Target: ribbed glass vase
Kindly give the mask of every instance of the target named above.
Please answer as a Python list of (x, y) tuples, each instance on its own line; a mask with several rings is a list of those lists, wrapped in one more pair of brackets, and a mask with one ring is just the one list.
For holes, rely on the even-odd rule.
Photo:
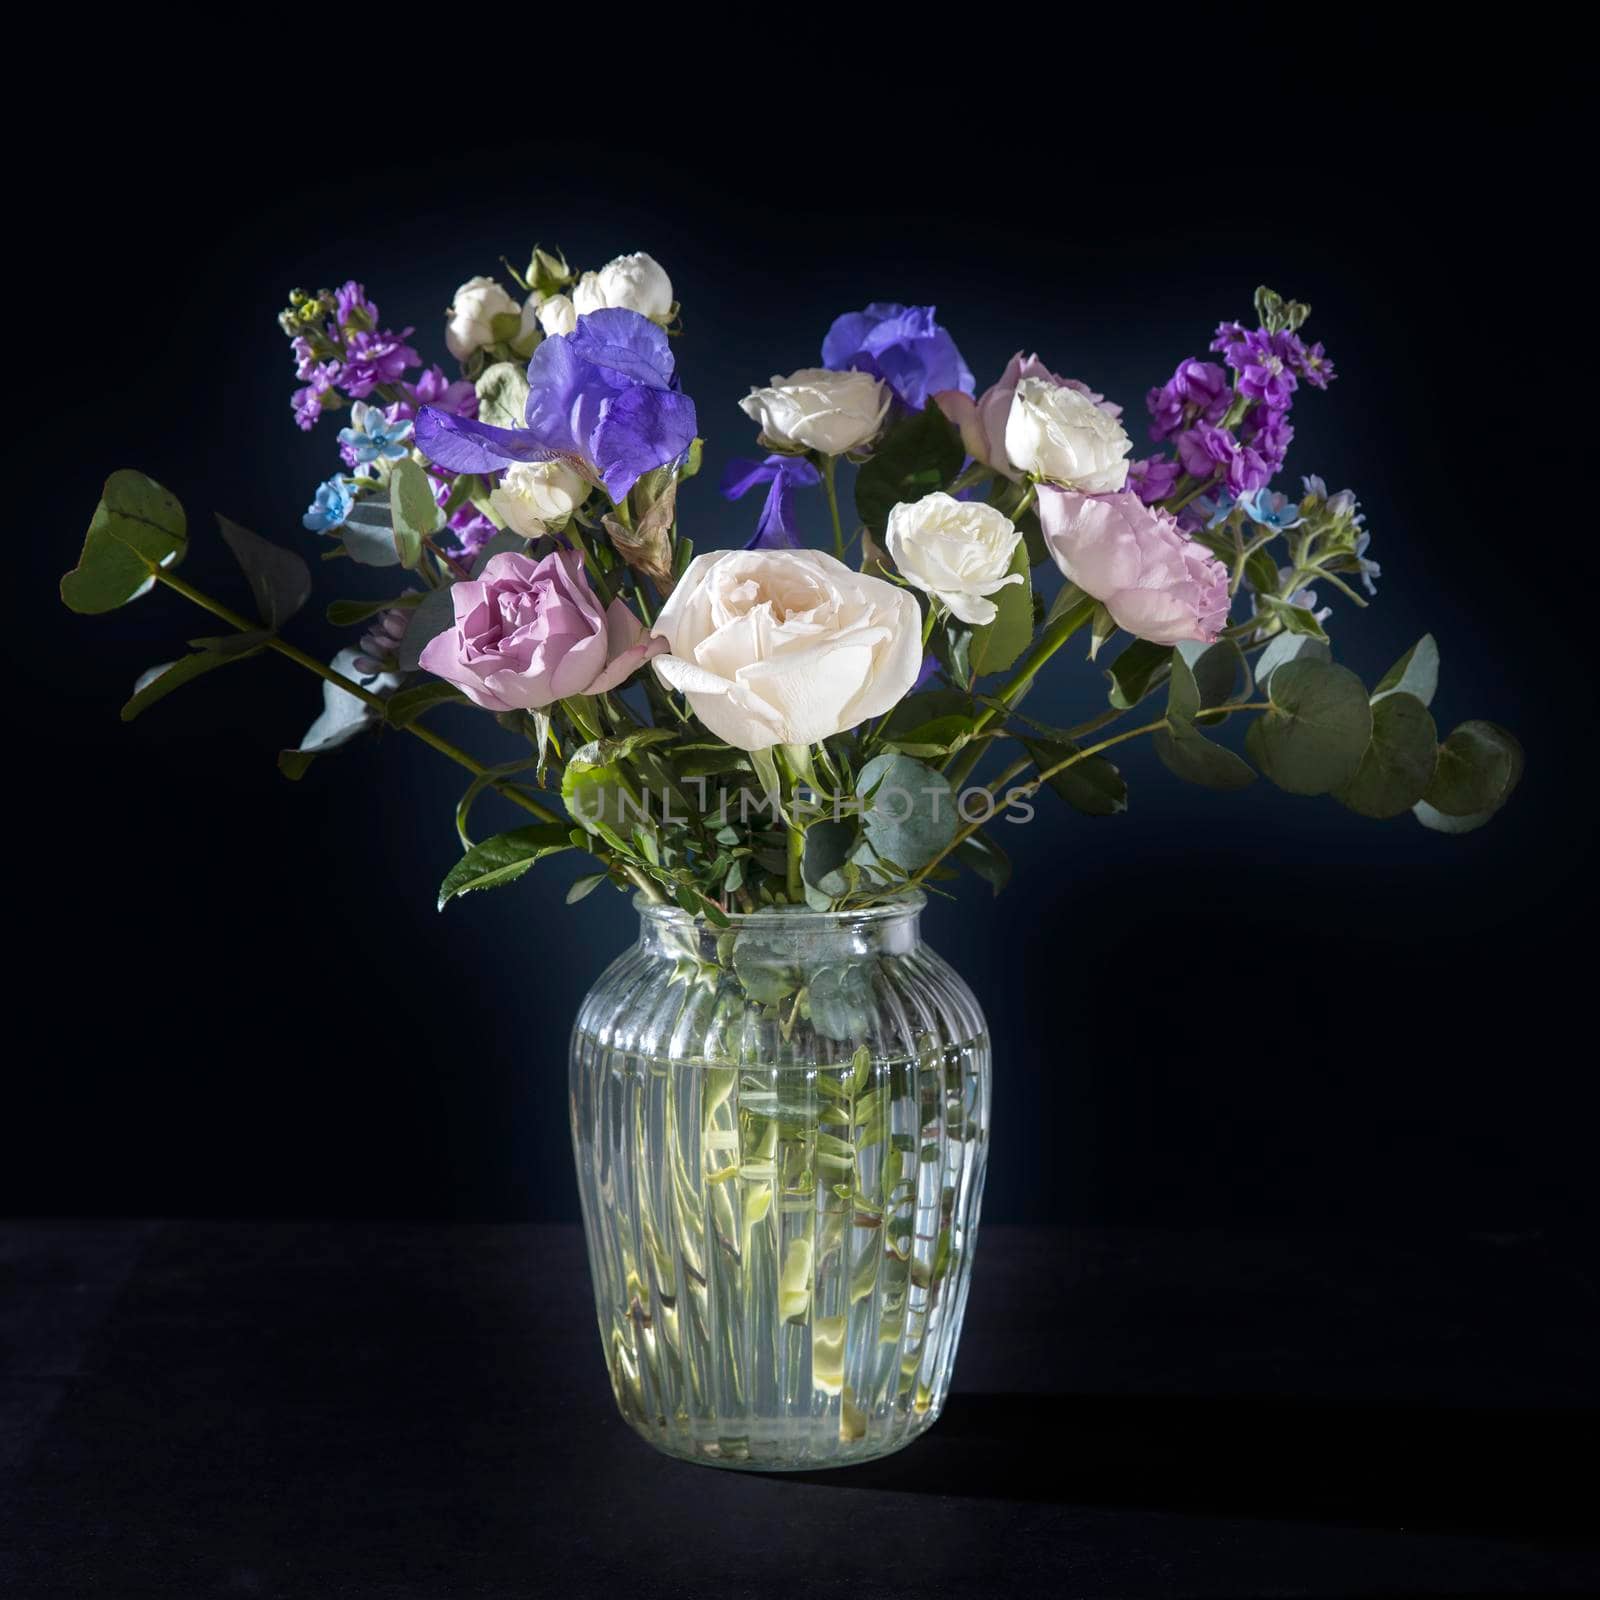
[(935, 1421), (948, 1389), (970, 1275), (985, 1162), (989, 1108), (990, 1045), (981, 1011), (963, 981), (919, 937), (920, 895), (887, 907), (840, 915), (793, 909), (735, 917), (727, 930), (641, 899), (639, 941), (608, 969), (585, 1000), (573, 1034), (570, 1073), (572, 1131), (600, 1330), (614, 1394), (625, 1420), (659, 1449), (693, 1461), (744, 1468), (813, 1468), (858, 1462), (901, 1448)]

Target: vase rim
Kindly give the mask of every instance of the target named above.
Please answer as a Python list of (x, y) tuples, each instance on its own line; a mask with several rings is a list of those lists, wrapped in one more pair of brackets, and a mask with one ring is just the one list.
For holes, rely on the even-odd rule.
[[(806, 906), (774, 906), (750, 913), (728, 912), (727, 921), (734, 928), (782, 927), (792, 932), (801, 927), (837, 929), (865, 924), (881, 924), (910, 919), (919, 914), (926, 904), (926, 897), (920, 890), (912, 890), (883, 903), (868, 907), (839, 911), (820, 911)], [(669, 902), (652, 901), (640, 892), (633, 897), (633, 903), (642, 920), (682, 927), (691, 926), (715, 930), (717, 926), (702, 914), (692, 914)]]

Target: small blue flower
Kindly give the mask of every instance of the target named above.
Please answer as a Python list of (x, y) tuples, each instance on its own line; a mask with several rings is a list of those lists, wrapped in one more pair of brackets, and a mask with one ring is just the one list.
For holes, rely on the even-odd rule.
[(1354, 553), (1362, 582), (1369, 596), (1375, 596), (1377, 592), (1375, 580), (1381, 576), (1381, 565), (1375, 561), (1366, 558), (1365, 553), (1371, 539), (1371, 532), (1363, 530), (1356, 543)]
[(1283, 494), (1261, 488), (1240, 496), (1236, 503), (1255, 524), (1281, 532), (1297, 527), (1301, 521), (1298, 505)]
[(352, 408), (353, 425), (340, 430), (338, 438), (351, 465), (368, 463), (381, 459), (395, 461), (408, 454), (413, 425), (410, 420), (390, 421), (381, 408), (357, 402)]
[(343, 525), (352, 511), (355, 501), (352, 485), (348, 479), (337, 475), (323, 482), (317, 489), (312, 503), (303, 517), (303, 525), (312, 532), (327, 533)]

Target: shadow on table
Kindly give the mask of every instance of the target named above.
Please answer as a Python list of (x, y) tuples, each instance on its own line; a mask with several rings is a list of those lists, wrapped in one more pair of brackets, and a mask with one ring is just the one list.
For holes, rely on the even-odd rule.
[(1600, 1442), (1600, 1412), (1468, 1410), (1399, 1405), (1265, 1402), (1258, 1397), (1108, 1397), (956, 1393), (930, 1435), (900, 1454), (854, 1468), (798, 1476), (817, 1484), (961, 1497), (1057, 1503), (1137, 1505), (1145, 1508), (1533, 1536), (1600, 1545), (1591, 1477)]

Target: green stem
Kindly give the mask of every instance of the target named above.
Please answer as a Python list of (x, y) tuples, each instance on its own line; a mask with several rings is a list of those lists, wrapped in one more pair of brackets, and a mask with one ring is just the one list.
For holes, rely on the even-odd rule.
[[(386, 707), (382, 698), (274, 634), (267, 641), (268, 647), (382, 713)], [(152, 569), (155, 577), (166, 586), (241, 632), (257, 632), (257, 625), (164, 569)], [(405, 731), (478, 777), (486, 775), (491, 769), (416, 721), (405, 724)], [(507, 781), (490, 785), (509, 800), (546, 822), (560, 822), (565, 820)]]
[[(1039, 637), (1024, 657), (1011, 681), (1003, 687), (996, 698), (1004, 708), (1014, 704), (1043, 665), (1071, 636), (1092, 617), (1097, 603), (1092, 597), (1086, 595), (1043, 629)], [(982, 754), (982, 745), (975, 741), (949, 760), (944, 769), (953, 789), (969, 776)], [(998, 713), (997, 707), (988, 706), (975, 719), (972, 732), (975, 737)]]
[(834, 552), (837, 559), (843, 562), (845, 557), (845, 547), (838, 505), (835, 477), (836, 461), (835, 456), (824, 454), (820, 458), (821, 472), (831, 518), (834, 536)]

